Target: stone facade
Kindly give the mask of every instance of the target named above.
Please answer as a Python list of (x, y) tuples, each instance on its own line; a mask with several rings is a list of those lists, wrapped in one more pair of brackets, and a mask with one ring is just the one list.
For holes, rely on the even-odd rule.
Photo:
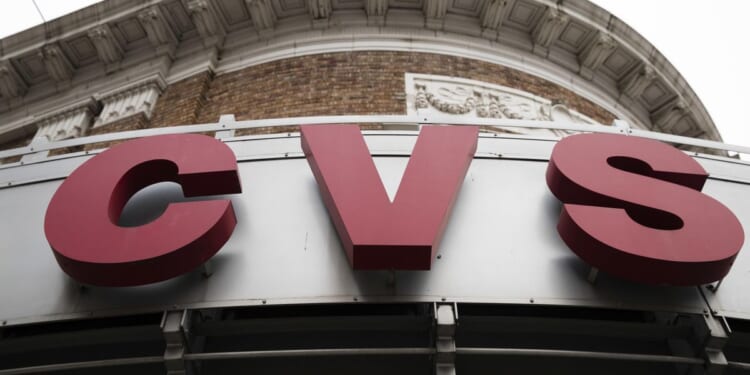
[[(88, 135), (93, 135), (111, 133), (132, 130), (145, 129), (150, 127), (150, 121), (142, 112), (134, 115), (126, 117), (110, 123), (105, 126), (94, 128), (91, 129)], [(104, 148), (114, 145), (119, 142), (101, 142), (99, 143), (88, 144), (83, 147), (86, 151)]]
[[(222, 114), (234, 114), (238, 120), (316, 115), (408, 114), (410, 95), (404, 84), (404, 74), (417, 74), (458, 78), (475, 82), (474, 87), (497, 86), (500, 90), (480, 91), (475, 114), (482, 118), (487, 106), (502, 108), (491, 117), (530, 119), (513, 111), (529, 106), (514, 100), (492, 100), (492, 93), (518, 90), (540, 99), (546, 113), (570, 114), (573, 122), (608, 124), (616, 117), (632, 128), (718, 141), (722, 140), (703, 105), (681, 76), (651, 44), (619, 20), (585, 0), (552, 3), (540, 0), (486, 1), (482, 0), (396, 1), (203, 0), (131, 2), (107, 0), (2, 40), (3, 54), (0, 65), (0, 144), (13, 142), (23, 134), (37, 133), (33, 145), (45, 139), (53, 142), (98, 132), (108, 132), (123, 126), (152, 127), (215, 122)], [(58, 118), (84, 105), (89, 111), (84, 122)], [(27, 161), (44, 159), (41, 152)]]
[[(475, 80), (510, 87), (537, 95), (556, 103), (562, 103), (602, 124), (610, 124), (615, 118), (611, 113), (569, 90), (540, 78), (510, 68), (472, 59), (445, 55), (401, 52), (344, 52), (312, 55), (274, 61), (219, 75), (203, 72), (168, 85), (156, 102), (150, 118), (142, 112), (99, 126), (92, 127), (85, 135), (89, 135), (157, 127), (216, 122), (221, 114), (234, 114), (237, 120), (328, 115), (406, 114), (405, 73), (435, 74)], [(295, 127), (294, 128), (256, 129), (240, 131), (238, 135), (294, 131)], [(5, 148), (18, 147), (27, 144), (19, 140), (5, 144)], [(101, 148), (111, 144), (86, 145), (86, 150)]]
[[(157, 102), (151, 118), (148, 123), (148, 127), (161, 127), (179, 125), (186, 125), (204, 122), (216, 122), (218, 119), (218, 115), (207, 121), (198, 120), (198, 115), (204, 108), (208, 98), (207, 93), (213, 82), (213, 75), (209, 72), (204, 72), (179, 81), (168, 86)], [(251, 87), (249, 82), (245, 82), (246, 88)]]
[(603, 124), (611, 124), (615, 117), (607, 111), (569, 90), (537, 77), (506, 67), (471, 59), (444, 55), (398, 52), (354, 52), (350, 53), (329, 53), (282, 60), (263, 64), (215, 77), (208, 90), (206, 106), (199, 111), (198, 123), (215, 122), (221, 114), (233, 113), (238, 120), (321, 115), (374, 114), (406, 114), (404, 73), (408, 72), (451, 76), (470, 79), (511, 87), (540, 96), (555, 102), (561, 102)]
[[(11, 141), (0, 144), (0, 150), (4, 150), (9, 149), (21, 147), (28, 146), (31, 142), (35, 135), (31, 134), (17, 138)], [(0, 164), (14, 163), (21, 160), (21, 156), (14, 156), (0, 159)]]

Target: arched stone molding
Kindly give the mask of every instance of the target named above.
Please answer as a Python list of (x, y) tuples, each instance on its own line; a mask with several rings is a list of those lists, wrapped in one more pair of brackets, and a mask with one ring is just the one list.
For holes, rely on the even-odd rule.
[(142, 81), (132, 84), (125, 88), (120, 90), (103, 94), (100, 98), (102, 105), (102, 109), (93, 126), (96, 127), (101, 127), (121, 119), (141, 113), (149, 119), (158, 99), (166, 86), (166, 82), (156, 76)]
[[(38, 27), (3, 39), (4, 63), (9, 68), (1, 87), (4, 94), (0, 98), (0, 123), (14, 123), (25, 106), (48, 108), (44, 101), (75, 101), (82, 97), (120, 89), (116, 87), (103, 88), (112, 76), (125, 72), (133, 78), (141, 73), (130, 74), (133, 67), (163, 65), (162, 72), (168, 82), (194, 74), (195, 66), (206, 66), (218, 74), (282, 58), (328, 52), (389, 50), (449, 54), (501, 64), (547, 79), (583, 96), (638, 127), (716, 140), (721, 139), (707, 112), (681, 75), (651, 44), (615, 17), (586, 0), (572, 0), (554, 3), (544, 0), (488, 0), (392, 1), (204, 0), (175, 1), (157, 0), (138, 4), (107, 0)], [(676, 120), (663, 116), (665, 106), (677, 102), (691, 103)], [(19, 129), (2, 127), (0, 134), (14, 132)]]

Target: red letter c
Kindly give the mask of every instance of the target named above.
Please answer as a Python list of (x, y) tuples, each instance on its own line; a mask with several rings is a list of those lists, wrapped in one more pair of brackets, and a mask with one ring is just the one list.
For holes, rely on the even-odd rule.
[(210, 137), (199, 135), (165, 135), (138, 139), (117, 145), (87, 161), (72, 173), (57, 190), (48, 207), (44, 226), (47, 239), (61, 268), (74, 279), (86, 284), (106, 286), (131, 286), (166, 280), (194, 269), (215, 254), (229, 238), (237, 223), (230, 200), (213, 200), (170, 204), (164, 213), (155, 221), (136, 227), (121, 227), (116, 225), (123, 208), (131, 196), (144, 187), (158, 182), (173, 181), (181, 184), (185, 196), (241, 193), (235, 156), (226, 145)]

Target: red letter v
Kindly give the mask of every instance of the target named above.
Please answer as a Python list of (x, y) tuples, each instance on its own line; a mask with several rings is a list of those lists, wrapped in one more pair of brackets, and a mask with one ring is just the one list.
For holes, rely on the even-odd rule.
[(353, 268), (370, 270), (379, 269), (423, 270), (430, 269), (434, 253), (454, 202), (477, 147), (478, 126), (428, 126), (422, 128), (393, 203), (389, 199), (358, 126), (354, 125), (307, 125), (301, 127), (302, 147), (318, 184), (322, 197)]

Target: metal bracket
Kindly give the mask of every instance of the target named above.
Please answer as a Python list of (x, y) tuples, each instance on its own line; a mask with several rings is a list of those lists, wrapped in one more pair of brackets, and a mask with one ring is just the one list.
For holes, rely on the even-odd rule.
[[(236, 120), (234, 114), (225, 114), (220, 116), (219, 125), (224, 129), (231, 124), (236, 123)], [(228, 129), (226, 130), (219, 130), (215, 132), (215, 139), (224, 139), (234, 137), (235, 133), (235, 129)]]
[(622, 133), (622, 134), (629, 135), (631, 134), (631, 129), (630, 124), (626, 121), (618, 119), (614, 120), (612, 125)]
[(397, 284), (397, 275), (395, 270), (393, 269), (389, 269), (387, 274), (386, 285), (391, 288), (395, 288)]
[(214, 138), (221, 140), (230, 138), (234, 137), (235, 133), (235, 129), (231, 129), (227, 130), (220, 130), (215, 132), (215, 134)]
[(456, 351), (455, 334), (457, 317), (455, 304), (435, 304), (436, 338), (435, 345), (436, 349), (435, 362), (435, 375), (456, 375), (455, 364)]
[(722, 317), (711, 314), (704, 314), (703, 316), (705, 340), (704, 346), (707, 348), (721, 350), (727, 342), (731, 333), (731, 331), (725, 319)]
[(721, 285), (724, 279), (725, 278), (721, 278), (714, 286), (714, 284), (710, 284), (706, 286), (706, 288), (714, 293), (716, 293)]
[(187, 351), (187, 333), (185, 328), (189, 325), (188, 321), (189, 313), (186, 309), (178, 311), (165, 311), (162, 319), (161, 326), (162, 331), (166, 344), (164, 356), (164, 362), (168, 375), (188, 375), (193, 373), (184, 359), (184, 355)]
[(724, 373), (728, 365), (727, 359), (721, 350), (707, 348), (705, 351), (704, 356), (706, 360), (705, 370), (705, 374), (710, 375), (719, 375)]
[(698, 329), (698, 334), (703, 336), (703, 356), (705, 360), (705, 374), (716, 375), (723, 374), (728, 365), (727, 359), (724, 355), (722, 350), (728, 341), (731, 331), (724, 317), (716, 316), (708, 312), (702, 315), (702, 323)]
[(594, 267), (591, 267), (588, 274), (587, 278), (588, 282), (592, 284), (596, 284), (599, 272), (599, 269)]
[(29, 163), (38, 162), (46, 159), (49, 155), (50, 150), (44, 150), (46, 151), (41, 151), (23, 155), (21, 158), (21, 163)]
[(213, 273), (213, 265), (211, 260), (210, 259), (208, 260), (202, 264), (201, 269), (201, 275), (205, 278), (209, 278)]

